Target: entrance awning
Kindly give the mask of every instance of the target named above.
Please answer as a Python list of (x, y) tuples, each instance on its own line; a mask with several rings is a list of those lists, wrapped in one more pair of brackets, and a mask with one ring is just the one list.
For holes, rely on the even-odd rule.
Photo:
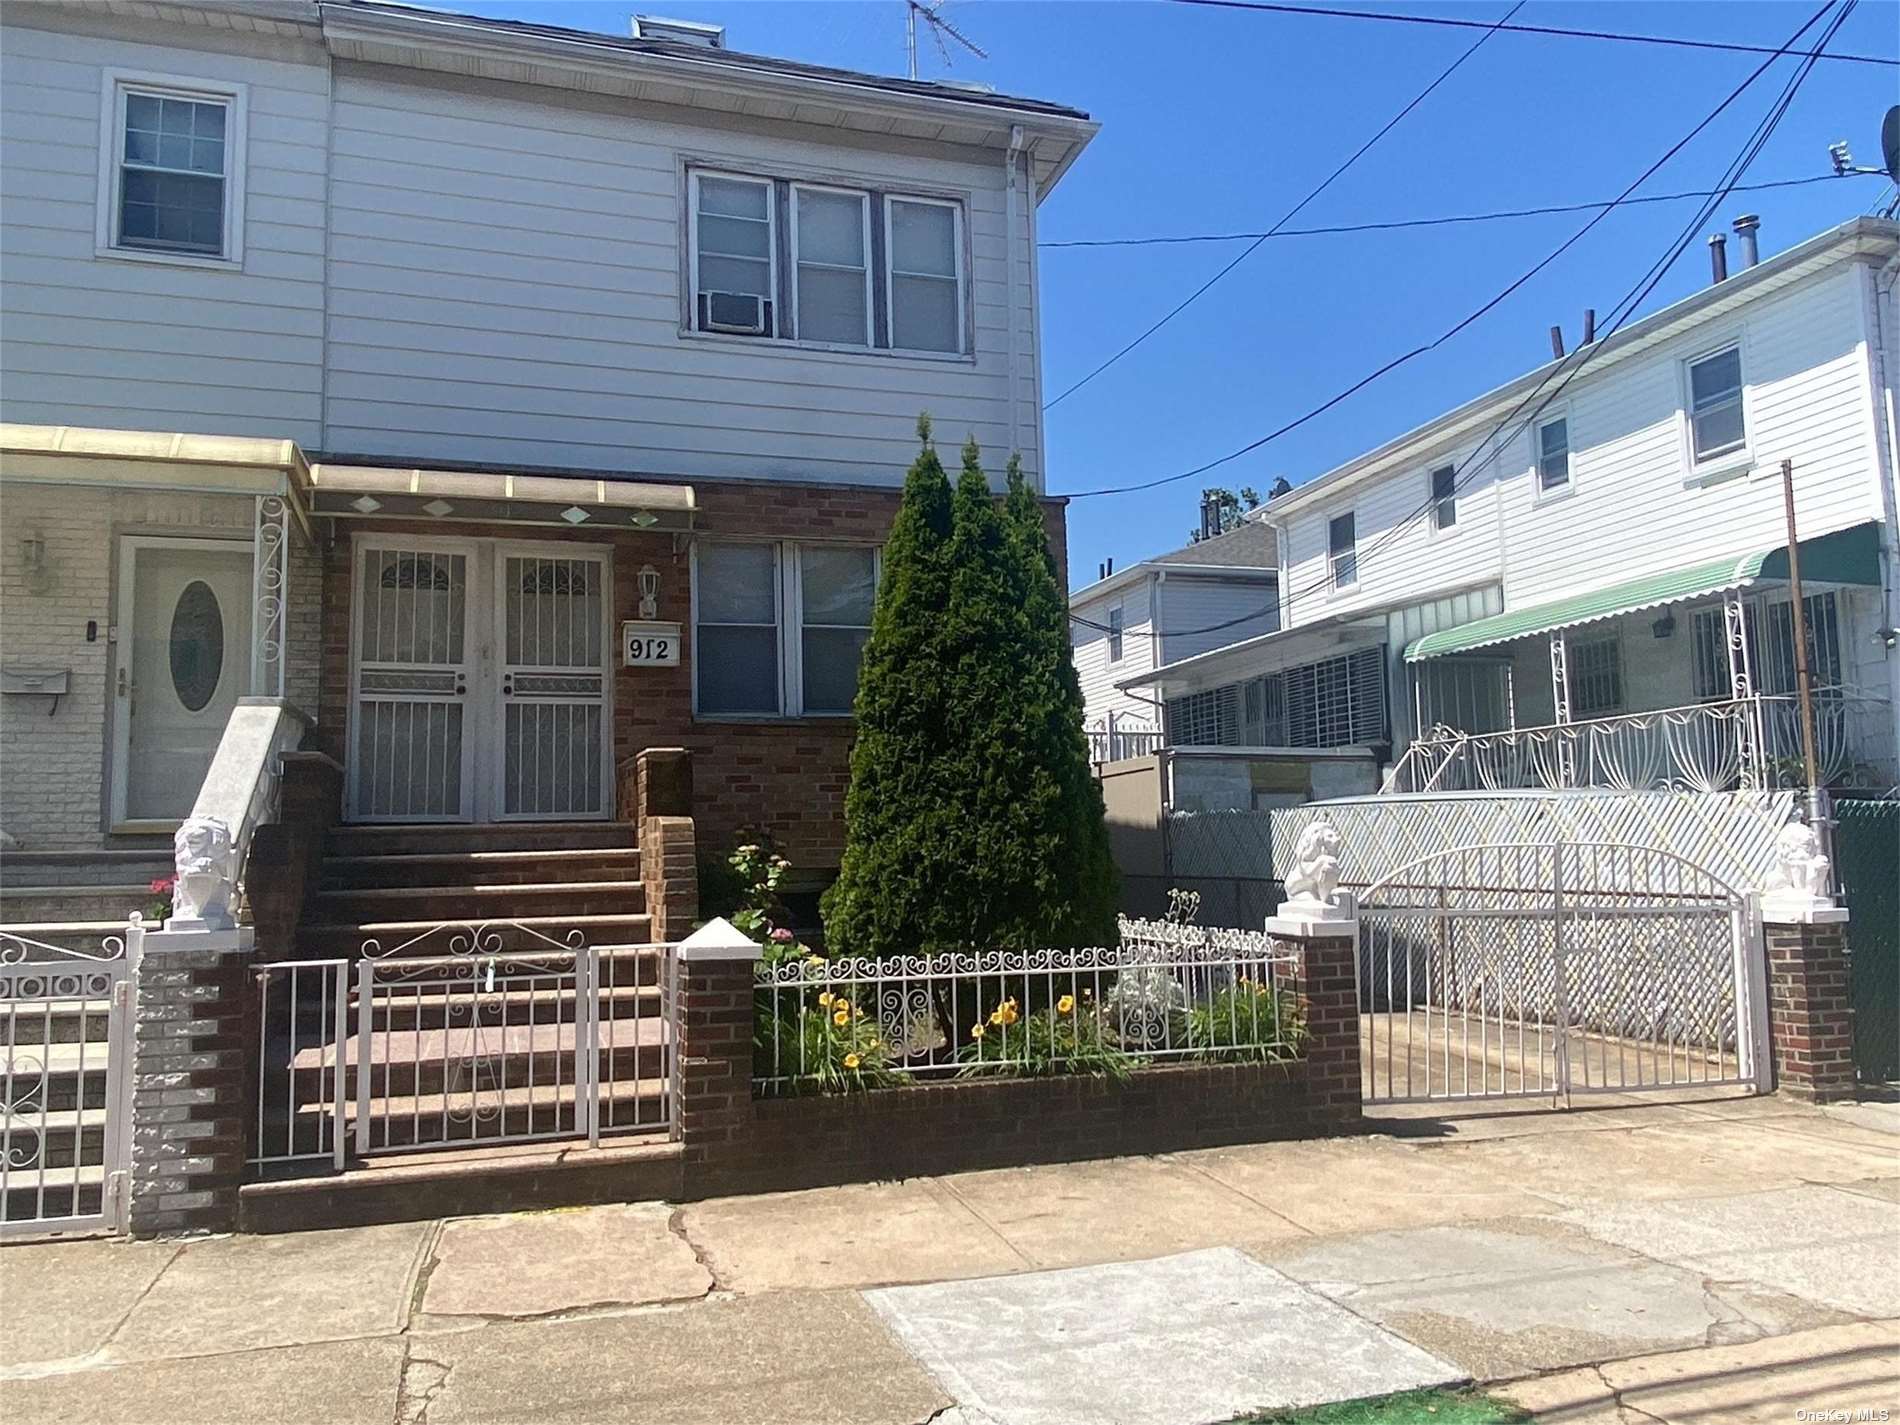
[(692, 529), (695, 500), (691, 486), (596, 478), (361, 466), (324, 462), (311, 466), (310, 479), (314, 512), (331, 517), (417, 518), (447, 522), (495, 522), (679, 532)]
[[(1657, 573), (1542, 604), (1517, 609), (1425, 635), (1406, 646), (1405, 659), (1415, 661), (1463, 653), (1533, 635), (1549, 633), (1695, 598), (1788, 578), (1788, 548), (1777, 546)], [(1800, 559), (1804, 585), (1879, 585), (1879, 525), (1870, 523), (1800, 541)]]

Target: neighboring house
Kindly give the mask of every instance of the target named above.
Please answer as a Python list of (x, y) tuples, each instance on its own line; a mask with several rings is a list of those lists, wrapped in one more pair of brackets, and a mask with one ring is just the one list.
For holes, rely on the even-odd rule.
[[(649, 745), (692, 749), (701, 847), (720, 853), (743, 826), (765, 826), (803, 871), (836, 865), (853, 693), (885, 537), (924, 410), (950, 444), (974, 434), (994, 471), (1016, 450), (1035, 489), (1045, 484), (1035, 249), (1037, 207), (1097, 130), (1084, 113), (965, 86), (882, 78), (734, 52), (715, 31), (631, 39), (351, 0), (123, 1), (84, 7), (19, 0), (4, 7), (4, 381), (0, 813), (13, 889), (122, 857), (128, 885), (189, 811), (234, 706), (247, 694), (287, 698), (315, 721), (307, 743), (344, 764), (346, 819), (367, 824), (609, 820), (626, 816), (625, 767)], [(1062, 506), (1048, 502), (1051, 535), (1062, 550)]]
[(1085, 702), (1085, 720), (1096, 762), (1149, 753), (1162, 743), (1161, 710), (1154, 697), (1129, 687), (1129, 682), (1173, 662), (1279, 627), (1275, 538), (1263, 525), (1246, 524), (1115, 572), (1105, 567), (1101, 579), (1071, 595), (1071, 640)]
[[(1163, 701), (1171, 746), (1365, 747), (1397, 791), (1588, 785), (1723, 788), (1798, 780), (1800, 755), (1781, 465), (1792, 463), (1824, 782), (1891, 788), (1900, 698), (1894, 477), (1900, 324), (1894, 296), (1900, 223), (1859, 218), (1743, 269), (1601, 341), (1551, 404), (1539, 405), (1580, 357), (1539, 369), (1284, 494), (1250, 516), (1277, 539), (1279, 627), (1111, 680), (1117, 691)], [(1737, 224), (1752, 256), (1753, 226)]]

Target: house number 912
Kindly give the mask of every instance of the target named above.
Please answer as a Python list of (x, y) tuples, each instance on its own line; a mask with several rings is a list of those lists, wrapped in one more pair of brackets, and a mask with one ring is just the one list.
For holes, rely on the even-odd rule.
[(678, 666), (680, 659), (680, 625), (643, 622), (628, 622), (623, 625), (623, 664), (630, 667), (663, 667)]

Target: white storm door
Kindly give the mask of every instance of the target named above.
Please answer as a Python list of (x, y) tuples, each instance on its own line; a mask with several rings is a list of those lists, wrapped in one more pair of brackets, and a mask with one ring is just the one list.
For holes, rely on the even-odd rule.
[(177, 823), (189, 815), (238, 697), (246, 693), (251, 659), (251, 546), (219, 541), (127, 537), (121, 544), (121, 600), (114, 677), (116, 726), (112, 821), (116, 828), (142, 823)]
[(585, 552), (523, 544), (502, 544), (496, 548), (499, 760), (494, 781), (493, 820), (605, 818), (612, 815), (609, 685), (612, 647), (609, 551)]
[(351, 752), (349, 763), (351, 817), (359, 821), (468, 821), (475, 817), (477, 729), (472, 725), (470, 688), (477, 650), (472, 646), (470, 596), (476, 549), (473, 543), (412, 537), (365, 538), (358, 541), (355, 575)]

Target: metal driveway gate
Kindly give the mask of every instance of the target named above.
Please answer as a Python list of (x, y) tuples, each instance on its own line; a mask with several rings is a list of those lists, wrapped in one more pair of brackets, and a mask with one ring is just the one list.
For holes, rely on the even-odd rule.
[(0, 1236), (86, 1230), (119, 1230), (123, 1228), (129, 1127), (130, 982), (124, 937), (110, 936), (95, 950), (70, 949), (0, 932), (0, 1012), (5, 1053), (0, 1105)]
[(1768, 1063), (1763, 956), (1753, 900), (1681, 856), (1656, 848), (1602, 842), (1474, 844), (1413, 859), (1368, 888), (1360, 899), (1359, 994), (1363, 1098), (1368, 1103), (1573, 1095), (1723, 1085), (1760, 1086)]

